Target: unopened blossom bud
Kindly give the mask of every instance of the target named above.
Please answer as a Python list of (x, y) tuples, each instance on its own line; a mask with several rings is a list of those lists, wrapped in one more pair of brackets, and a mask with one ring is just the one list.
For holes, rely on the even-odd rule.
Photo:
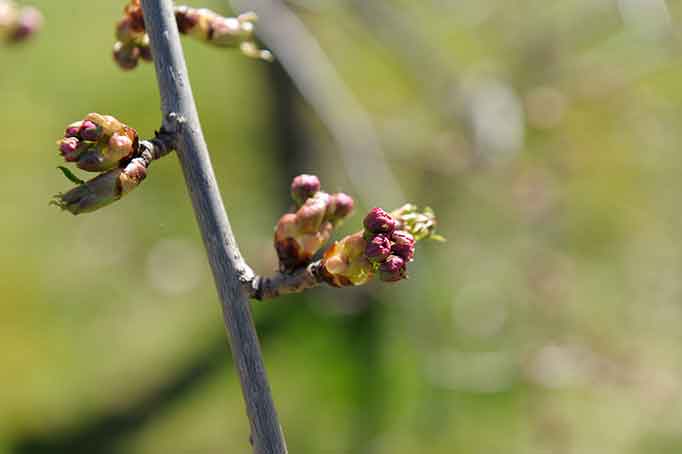
[(280, 218), (276, 228), (274, 240), (275, 246), (282, 271), (289, 271), (308, 264), (317, 251), (328, 241), (331, 235), (332, 227), (330, 223), (326, 223), (319, 227), (318, 231), (307, 232), (303, 232), (300, 226), (297, 215), (292, 213), (287, 213)]
[(78, 121), (71, 124), (65, 129), (65, 132), (64, 137), (74, 137), (78, 138), (81, 127), (83, 123), (82, 121)]
[(75, 137), (66, 137), (57, 142), (59, 148), (60, 154), (64, 157), (66, 161), (72, 162), (77, 160), (77, 154), (79, 150), (80, 141)]
[(319, 231), (321, 226), (324, 221), (330, 201), (330, 197), (327, 193), (321, 192), (317, 192), (314, 196), (307, 199), (304, 204), (300, 207), (296, 213), (297, 223), (302, 233), (313, 233)]
[(395, 282), (406, 278), (407, 276), (406, 268), (404, 260), (400, 257), (395, 255), (390, 255), (379, 267), (379, 275), (381, 280), (387, 282)]
[(41, 27), (43, 23), (43, 17), (39, 10), (33, 7), (24, 7), (20, 12), (17, 22), (9, 37), (10, 40), (16, 42), (25, 40), (36, 33)]
[(84, 121), (90, 121), (103, 129), (103, 134), (106, 136), (110, 136), (115, 133), (120, 132), (124, 130), (131, 130), (133, 134), (137, 135), (132, 128), (127, 128), (126, 125), (114, 117), (110, 115), (102, 115), (98, 113), (90, 113), (85, 117)]
[(179, 6), (175, 8), (175, 16), (177, 25), (180, 33), (185, 34), (189, 33), (199, 22), (199, 17), (198, 13), (196, 9), (185, 6)]
[(367, 231), (375, 234), (380, 233), (384, 233), (390, 235), (393, 233), (396, 224), (394, 218), (387, 212), (380, 208), (373, 208), (364, 219), (364, 225)]
[(385, 260), (391, 253), (391, 242), (387, 236), (383, 234), (378, 234), (369, 240), (365, 249), (365, 255), (368, 259), (370, 261), (374, 263), (379, 263)]
[(354, 204), (354, 200), (348, 195), (344, 193), (335, 193), (331, 195), (331, 200), (327, 212), (327, 218), (330, 222), (335, 223), (350, 215), (353, 210)]
[(414, 257), (415, 245), (414, 237), (406, 231), (395, 230), (391, 238), (393, 243), (391, 250), (394, 254), (402, 258), (406, 263), (412, 261)]
[(89, 120), (86, 120), (82, 122), (79, 132), (80, 137), (84, 140), (93, 141), (97, 141), (101, 136), (102, 132), (102, 128), (98, 127), (95, 123)]
[(298, 206), (303, 205), (307, 199), (319, 191), (321, 186), (319, 178), (317, 176), (313, 175), (302, 174), (294, 178), (291, 185), (291, 196)]
[(129, 43), (125, 43), (118, 41), (114, 44), (113, 53), (113, 58), (122, 70), (132, 70), (137, 66), (141, 55), (140, 49), (136, 45)]

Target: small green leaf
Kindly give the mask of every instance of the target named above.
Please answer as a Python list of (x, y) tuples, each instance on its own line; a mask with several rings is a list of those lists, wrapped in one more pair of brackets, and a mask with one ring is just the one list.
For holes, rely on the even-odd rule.
[(440, 242), (445, 242), (447, 241), (446, 238), (440, 235), (436, 234), (433, 234), (429, 236), (429, 239)]
[(78, 178), (72, 171), (67, 168), (63, 166), (58, 166), (57, 168), (62, 172), (67, 179), (76, 184), (83, 184), (86, 182), (85, 181)]

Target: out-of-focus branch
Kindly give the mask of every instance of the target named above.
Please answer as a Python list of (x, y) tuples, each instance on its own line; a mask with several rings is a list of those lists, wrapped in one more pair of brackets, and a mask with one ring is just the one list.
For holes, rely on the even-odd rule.
[(233, 7), (239, 11), (254, 10), (258, 16), (257, 34), (273, 52), (300, 92), (315, 111), (339, 147), (343, 164), (356, 192), (366, 201), (372, 200), (379, 204), (394, 205), (405, 199), (399, 184), (389, 168), (376, 133), (368, 114), (341, 79), (314, 37), (296, 15), (280, 0), (230, 0)]

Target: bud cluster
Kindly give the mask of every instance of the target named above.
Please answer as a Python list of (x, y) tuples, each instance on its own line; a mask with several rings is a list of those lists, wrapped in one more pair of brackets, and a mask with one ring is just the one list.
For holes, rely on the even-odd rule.
[(279, 220), (276, 227), (274, 241), (282, 271), (292, 271), (308, 264), (319, 250), (329, 239), (334, 227), (338, 224), (352, 212), (354, 203), (351, 197), (343, 193), (329, 194), (321, 190), (320, 180), (314, 175), (300, 175), (293, 179), (291, 187), (291, 194), (297, 208), (296, 213), (286, 213)]
[(380, 208), (373, 208), (364, 219), (364, 230), (344, 238), (335, 244), (325, 253), (322, 266), (324, 279), (330, 284), (336, 286), (361, 285), (370, 279), (373, 275), (378, 273), (381, 281), (394, 282), (407, 278), (407, 264), (414, 259), (415, 239), (409, 232), (395, 229), (398, 223), (393, 216)]
[(12, 0), (0, 0), (0, 38), (12, 43), (23, 41), (34, 35), (41, 27), (43, 23), (43, 17), (39, 10), (33, 7), (18, 7)]
[[(266, 50), (259, 49), (254, 39), (254, 23), (257, 18), (254, 13), (245, 13), (236, 17), (224, 17), (210, 10), (204, 8), (198, 9), (185, 6), (176, 6), (174, 10), (179, 32), (196, 38), (220, 47), (237, 47), (248, 57), (272, 61), (272, 54)], [(114, 60), (123, 70), (135, 69), (140, 59), (151, 62), (152, 58), (149, 42), (149, 38), (145, 31), (143, 12), (139, 0), (131, 0), (124, 10), (124, 17), (117, 23), (116, 32), (117, 41), (114, 46)]]
[(75, 214), (92, 211), (114, 202), (137, 186), (145, 178), (147, 164), (145, 160), (137, 157), (139, 144), (137, 133), (134, 129), (129, 127), (112, 116), (90, 113), (82, 120), (68, 125), (63, 138), (57, 142), (60, 155), (68, 162), (74, 162), (79, 169), (92, 172), (104, 172), (91, 180), (80, 184), (75, 188), (63, 194), (57, 195), (53, 203)]

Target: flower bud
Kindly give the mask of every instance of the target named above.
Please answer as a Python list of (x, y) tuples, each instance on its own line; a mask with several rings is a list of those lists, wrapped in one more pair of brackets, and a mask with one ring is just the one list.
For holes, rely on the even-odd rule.
[(82, 121), (78, 121), (71, 124), (66, 128), (64, 136), (65, 138), (70, 137), (74, 137), (78, 138), (79, 137), (79, 133), (83, 122)]
[(392, 234), (395, 228), (395, 221), (392, 216), (381, 208), (373, 208), (364, 219), (364, 225), (368, 232), (375, 233), (384, 233), (390, 235)]
[(317, 176), (313, 175), (302, 174), (294, 178), (291, 185), (291, 196), (298, 206), (303, 205), (307, 199), (319, 191), (321, 186), (319, 178)]
[(277, 225), (275, 233), (274, 241), (280, 264), (281, 271), (289, 271), (308, 264), (317, 251), (328, 241), (331, 235), (332, 228), (331, 224), (327, 223), (319, 227), (319, 231), (303, 232), (298, 221), (297, 215), (292, 213), (287, 213), (280, 218)]
[(407, 276), (406, 268), (404, 260), (402, 258), (395, 255), (389, 255), (386, 259), (379, 267), (379, 273), (381, 281), (390, 282), (395, 282), (406, 278)]
[(331, 200), (327, 212), (327, 220), (333, 223), (337, 223), (351, 214), (354, 206), (354, 200), (348, 195), (344, 193), (336, 193), (331, 195)]
[(113, 58), (122, 70), (132, 70), (137, 66), (141, 55), (140, 50), (136, 45), (129, 43), (124, 44), (123, 42), (118, 41), (114, 44), (113, 53)]
[(109, 115), (102, 115), (98, 113), (90, 113), (85, 117), (84, 121), (88, 120), (92, 122), (103, 129), (103, 135), (110, 136), (126, 128), (126, 125), (121, 122), (114, 117)]
[(175, 16), (177, 25), (180, 33), (185, 34), (189, 33), (199, 22), (199, 17), (196, 9), (185, 6), (179, 6), (175, 8)]
[(38, 9), (31, 7), (24, 7), (21, 11), (14, 29), (11, 33), (9, 39), (15, 42), (23, 41), (36, 33), (41, 27), (43, 23), (43, 17)]
[(86, 144), (82, 143), (75, 137), (67, 137), (57, 142), (59, 147), (60, 154), (64, 157), (65, 161), (69, 162), (73, 162), (77, 161), (81, 153), (87, 148)]
[(101, 136), (102, 132), (102, 128), (98, 127), (96, 124), (89, 120), (86, 120), (82, 122), (79, 132), (80, 137), (84, 140), (91, 141), (97, 141)]
[(414, 237), (406, 231), (395, 230), (391, 238), (393, 243), (391, 250), (394, 254), (402, 258), (406, 263), (412, 261), (414, 257), (415, 245)]
[(391, 253), (391, 243), (388, 237), (382, 234), (378, 234), (368, 241), (365, 250), (365, 255), (370, 262), (377, 263), (384, 261)]

